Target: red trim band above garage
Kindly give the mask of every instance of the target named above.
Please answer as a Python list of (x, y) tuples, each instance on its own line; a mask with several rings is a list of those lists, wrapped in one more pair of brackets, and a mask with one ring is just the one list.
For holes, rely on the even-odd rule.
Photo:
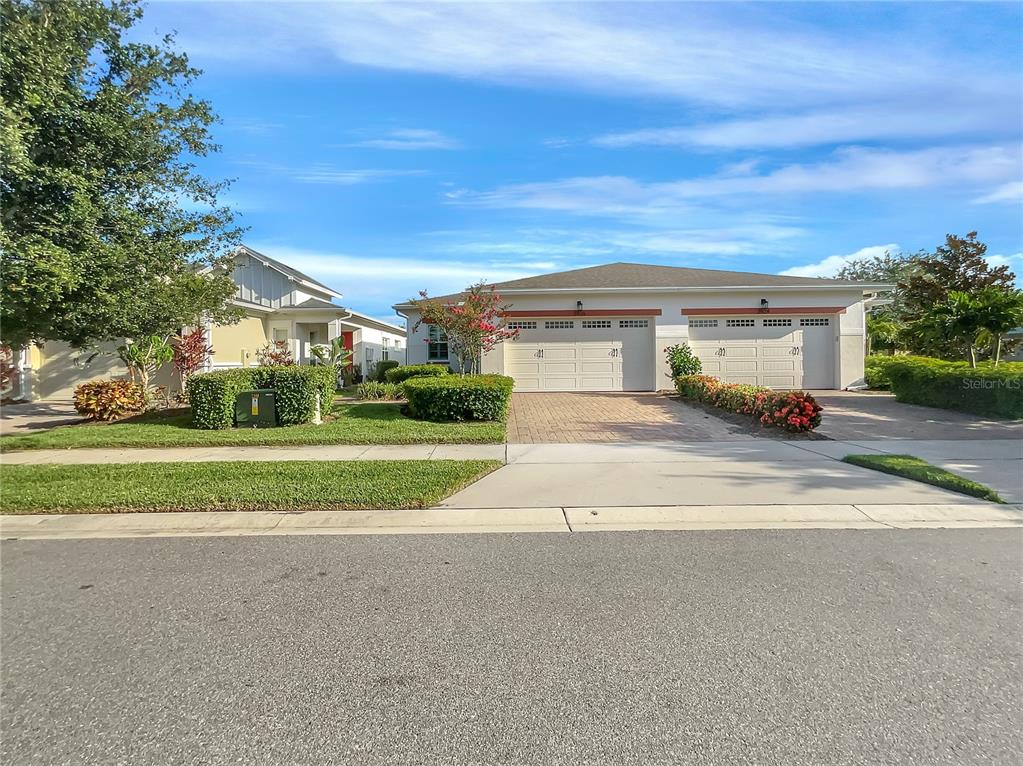
[(647, 308), (643, 309), (598, 309), (576, 310), (513, 310), (502, 312), (503, 317), (513, 318), (562, 317), (620, 317), (633, 316), (646, 317), (662, 315), (662, 309), (657, 309)]
[(847, 308), (839, 306), (821, 307), (771, 307), (766, 309), (756, 308), (682, 308), (681, 314), (687, 316), (731, 315), (782, 314), (786, 315), (803, 314), (844, 314)]

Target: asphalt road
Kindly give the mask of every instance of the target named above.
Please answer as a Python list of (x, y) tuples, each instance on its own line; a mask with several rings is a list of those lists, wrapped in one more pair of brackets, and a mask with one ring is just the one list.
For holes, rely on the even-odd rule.
[(991, 530), (678, 532), (451, 536), (202, 538), (12, 542), (2, 545), (2, 760), (11, 764), (681, 764), (1017, 764), (1023, 761), (1021, 614), (1022, 533), (1014, 529)]

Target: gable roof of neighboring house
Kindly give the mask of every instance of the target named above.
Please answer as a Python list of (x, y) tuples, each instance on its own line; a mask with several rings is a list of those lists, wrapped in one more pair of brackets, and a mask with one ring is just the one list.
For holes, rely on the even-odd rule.
[(311, 298), (300, 303), (290, 306), (282, 307), (281, 311), (287, 311), (295, 309), (313, 309), (322, 310), (326, 309), (333, 310), (337, 310), (346, 313), (350, 313), (348, 309), (328, 301), (315, 298)]
[[(646, 290), (675, 290), (775, 288), (801, 289), (810, 288), (850, 288), (879, 289), (890, 288), (890, 285), (836, 279), (788, 276), (782, 275), (619, 262), (565, 271), (496, 283), (491, 285), (502, 293), (515, 292)], [(440, 296), (439, 299), (454, 299), (460, 297), (462, 293)], [(408, 301), (398, 306), (409, 306)]]
[(387, 333), (403, 337), (407, 336), (405, 328), (391, 323), (376, 319), (367, 315), (347, 309), (350, 316), (342, 319), (342, 323), (356, 326), (365, 327), (372, 327)]
[(235, 254), (243, 253), (261, 262), (268, 267), (273, 269), (296, 281), (329, 294), (340, 299), (343, 295), (319, 281), (284, 263), (244, 245), (240, 245), (235, 252)]

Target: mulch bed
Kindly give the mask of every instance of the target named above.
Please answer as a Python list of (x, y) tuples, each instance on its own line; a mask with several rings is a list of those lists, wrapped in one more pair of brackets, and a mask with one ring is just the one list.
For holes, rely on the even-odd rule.
[[(737, 431), (753, 437), (780, 440), (807, 441), (818, 441), (833, 440), (828, 437), (815, 431), (805, 432), (790, 432), (776, 427), (763, 425), (753, 417), (739, 413), (731, 412), (705, 403), (683, 398), (674, 393), (667, 396), (688, 406), (725, 421), (737, 427)], [(821, 416), (827, 416), (825, 411)]]

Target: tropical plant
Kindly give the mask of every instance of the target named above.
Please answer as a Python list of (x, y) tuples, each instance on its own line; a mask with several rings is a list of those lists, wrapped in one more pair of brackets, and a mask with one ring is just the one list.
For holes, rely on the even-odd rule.
[(987, 287), (971, 293), (960, 291), (950, 291), (944, 301), (937, 304), (921, 316), (911, 329), (922, 345), (938, 344), (966, 349), (973, 369), (977, 366), (978, 355), (987, 348), (996, 363), (1000, 360), (1003, 334), (1023, 323), (1023, 292), (996, 287)]
[(255, 353), (260, 366), (283, 366), (296, 364), (290, 348), (288, 341), (284, 340), (278, 340), (269, 342)]
[(1023, 291), (1014, 289), (1008, 290), (990, 286), (981, 290), (974, 294), (975, 308), (979, 315), (979, 323), (982, 328), (976, 339), (977, 343), (986, 344), (990, 350), (990, 356), (996, 367), (1000, 362), (1005, 334), (1017, 327), (1023, 326)]
[(0, 398), (7, 398), (13, 391), (18, 371), (15, 353), (8, 345), (0, 345)]
[(702, 364), (700, 360), (693, 352), (687, 343), (668, 346), (665, 350), (671, 378), (683, 375), (699, 375), (702, 371)]
[(118, 356), (128, 369), (130, 381), (137, 383), (148, 396), (150, 392), (150, 379), (163, 365), (172, 361), (174, 357), (174, 351), (172, 347), (165, 339), (152, 334), (137, 341), (129, 341), (117, 349)]
[(178, 337), (173, 348), (173, 365), (179, 376), (181, 384), (182, 398), (187, 398), (187, 382), (190, 376), (204, 368), (209, 358), (214, 352), (212, 347), (208, 342), (205, 330), (199, 326)]
[(429, 298), (425, 290), (420, 292), (420, 298), (410, 301), (420, 316), (413, 329), (418, 329), (423, 323), (437, 326), (446, 334), (450, 352), (454, 353), (459, 373), (479, 373), (483, 356), (505, 341), (517, 338), (520, 331), (506, 327), (501, 316), (507, 307), (494, 286), (480, 282), (470, 286), (454, 300), (441, 300)]
[(335, 337), (327, 344), (316, 344), (311, 347), (311, 352), (316, 364), (334, 367), (336, 383), (342, 384), (344, 380), (344, 370), (351, 365), (352, 352), (345, 348), (343, 338)]
[(889, 313), (876, 315), (872, 313), (866, 315), (867, 343), (867, 355), (874, 354), (881, 350), (886, 351), (890, 354), (894, 354), (899, 347), (905, 332), (905, 326), (893, 315)]
[(146, 389), (141, 385), (129, 380), (109, 380), (91, 382), (79, 385), (74, 392), (74, 407), (78, 413), (88, 418), (101, 421), (114, 420), (140, 412), (145, 409), (148, 398)]
[(229, 248), (241, 237), (230, 210), (217, 201), (226, 184), (205, 179), (195, 171), (195, 159), (219, 150), (209, 130), (216, 119), (210, 104), (189, 94), (189, 87), (199, 73), (175, 47), (172, 35), (150, 44), (131, 29), (143, 16), (137, 0), (7, 0), (0, 5), (4, 44), (0, 48), (0, 110), (4, 128), (0, 133), (0, 207), (3, 211), (0, 251), (4, 287), (0, 310), (0, 338), (14, 349), (45, 340), (61, 340), (75, 347), (88, 347), (95, 341), (170, 335), (183, 326), (196, 324), (202, 315), (219, 324), (236, 321), (242, 312), (230, 304), (236, 288), (229, 274)]

